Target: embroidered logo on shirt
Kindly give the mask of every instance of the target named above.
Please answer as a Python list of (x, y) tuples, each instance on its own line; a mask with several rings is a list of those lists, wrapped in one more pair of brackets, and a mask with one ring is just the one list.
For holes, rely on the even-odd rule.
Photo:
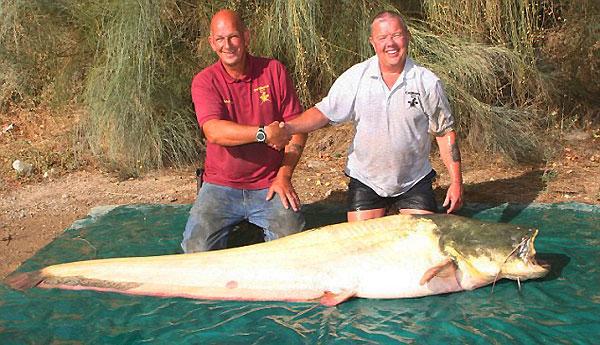
[(223, 99), (224, 104), (231, 104), (231, 100), (229, 99)]
[(269, 89), (269, 85), (263, 85), (265, 86), (260, 86), (254, 89), (254, 92), (259, 92), (260, 94), (259, 99), (261, 100), (261, 104), (270, 101), (270, 96), (268, 92)]
[(411, 96), (411, 100), (409, 101), (408, 102), (410, 106), (410, 107), (414, 107), (419, 104), (418, 97), (420, 94), (419, 92), (409, 91), (405, 91), (405, 95), (406, 94)]

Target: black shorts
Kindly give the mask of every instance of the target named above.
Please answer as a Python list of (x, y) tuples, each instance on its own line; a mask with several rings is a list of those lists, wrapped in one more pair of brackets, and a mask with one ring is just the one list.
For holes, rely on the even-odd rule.
[(372, 189), (356, 179), (351, 178), (348, 187), (348, 212), (359, 211), (383, 208), (395, 212), (401, 209), (416, 209), (437, 212), (437, 205), (432, 186), (432, 182), (436, 175), (435, 169), (424, 177), (408, 191), (398, 196), (392, 197), (381, 197)]

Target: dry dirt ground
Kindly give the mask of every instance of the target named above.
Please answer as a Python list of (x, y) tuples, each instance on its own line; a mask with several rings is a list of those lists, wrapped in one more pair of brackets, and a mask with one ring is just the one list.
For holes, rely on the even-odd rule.
[[(0, 116), (1, 133), (0, 138), (0, 266), (0, 279), (17, 268), (20, 264), (51, 241), (76, 220), (84, 217), (94, 207), (104, 205), (148, 203), (173, 203), (190, 204), (194, 201), (196, 186), (193, 166), (187, 169), (166, 169), (151, 172), (140, 178), (121, 180), (113, 173), (108, 173), (89, 166), (77, 169), (69, 168), (68, 147), (59, 145), (70, 132), (75, 115), (47, 117), (27, 114), (18, 117)], [(463, 149), (463, 169), (466, 202), (499, 203), (532, 203), (580, 202), (600, 205), (600, 129), (589, 128), (585, 130), (570, 130), (556, 140), (553, 157), (542, 164), (512, 165), (494, 156), (476, 155)], [(294, 176), (294, 184), (304, 204), (326, 199), (331, 202), (343, 203), (347, 180), (343, 173), (350, 127), (326, 127), (311, 134), (307, 148)], [(442, 201), (448, 181), (446, 172), (437, 155), (432, 153), (432, 160), (439, 176), (436, 182), (437, 201)], [(17, 176), (10, 164), (19, 157), (25, 157), (37, 163), (30, 176)], [(7, 129), (11, 123), (15, 124), (11, 129)]]

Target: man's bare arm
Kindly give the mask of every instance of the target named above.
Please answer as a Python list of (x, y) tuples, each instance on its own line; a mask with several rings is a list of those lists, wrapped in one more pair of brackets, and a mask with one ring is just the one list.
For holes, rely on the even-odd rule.
[[(256, 142), (256, 135), (259, 126), (243, 125), (231, 121), (214, 119), (206, 122), (202, 128), (207, 141), (211, 143), (223, 146), (236, 146)], [(291, 137), (287, 130), (283, 128), (279, 122), (275, 121), (265, 127), (267, 141), (266, 143), (277, 149), (283, 148), (289, 141)]]
[(290, 205), (297, 212), (300, 208), (301, 202), (291, 182), (293, 173), (299, 161), (307, 140), (307, 134), (301, 133), (293, 135), (288, 145), (286, 146), (282, 164), (278, 171), (277, 176), (270, 188), (267, 196), (267, 200), (271, 199), (274, 193), (278, 194), (283, 204), (287, 209)]
[(290, 121), (285, 123), (285, 127), (291, 134), (302, 133), (308, 133), (319, 128), (323, 127), (329, 123), (329, 119), (319, 110), (316, 107), (312, 107), (304, 112), (299, 116)]
[(463, 203), (463, 182), (461, 168), (461, 156), (456, 137), (456, 133), (452, 130), (436, 138), (437, 143), (439, 147), (441, 159), (446, 167), (450, 176), (450, 184), (443, 206), (448, 208), (447, 213), (453, 212), (461, 208)]

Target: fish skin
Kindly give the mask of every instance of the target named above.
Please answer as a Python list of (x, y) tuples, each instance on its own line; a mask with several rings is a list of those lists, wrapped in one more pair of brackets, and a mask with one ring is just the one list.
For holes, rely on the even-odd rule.
[(127, 294), (219, 300), (318, 302), (329, 306), (336, 305), (354, 297), (369, 298), (407, 298), (469, 290), (488, 284), (504, 276), (517, 277), (523, 280), (544, 276), (547, 270), (529, 262), (530, 258), (515, 257), (514, 252), (524, 256), (535, 254), (533, 243), (538, 230), (522, 228), (514, 225), (489, 223), (452, 215), (411, 216), (395, 215), (360, 222), (336, 224), (302, 232), (273, 241), (243, 247), (207, 252), (147, 257), (119, 258), (83, 261), (49, 266), (39, 271), (12, 275), (5, 281), (14, 288), (22, 289), (33, 287), (107, 291)]

